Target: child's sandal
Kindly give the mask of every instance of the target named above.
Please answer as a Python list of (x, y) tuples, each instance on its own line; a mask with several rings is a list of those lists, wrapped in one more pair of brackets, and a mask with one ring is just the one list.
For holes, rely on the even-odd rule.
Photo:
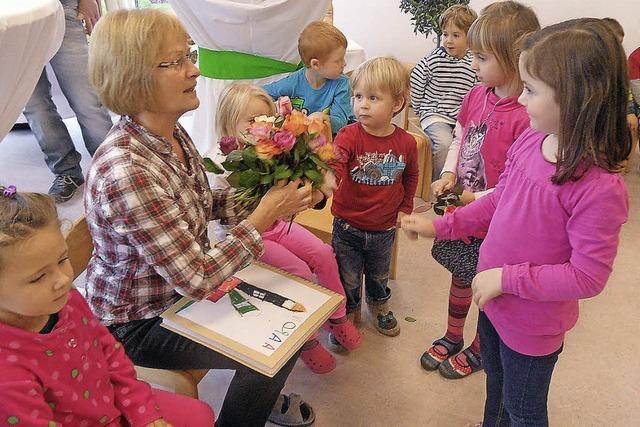
[(353, 350), (359, 347), (362, 342), (362, 337), (357, 329), (351, 321), (348, 320), (341, 323), (331, 323), (331, 321), (327, 324), (326, 329), (330, 331), (336, 342), (346, 349), (349, 350)]
[(457, 355), (449, 358), (440, 364), (439, 369), (441, 375), (448, 379), (460, 379), (468, 376), (483, 369), (482, 362), (482, 358), (474, 353), (470, 348), (466, 348), (461, 354), (465, 355), (467, 361), (467, 365), (464, 365), (458, 361)]
[(300, 358), (311, 371), (317, 374), (324, 374), (332, 371), (336, 366), (336, 360), (318, 341), (317, 344), (312, 348), (308, 350), (303, 350), (300, 354)]
[[(456, 354), (462, 350), (464, 343), (462, 340), (456, 344), (445, 337), (435, 340), (430, 348), (422, 354), (420, 361), (423, 368), (428, 371), (437, 370), (441, 363), (449, 359), (452, 355)], [(435, 346), (443, 346), (447, 351), (445, 354), (441, 353)]]

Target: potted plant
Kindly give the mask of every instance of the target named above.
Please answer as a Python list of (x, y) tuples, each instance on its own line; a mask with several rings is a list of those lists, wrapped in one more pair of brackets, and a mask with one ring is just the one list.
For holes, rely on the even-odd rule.
[(437, 45), (440, 45), (442, 33), (438, 25), (438, 17), (449, 7), (456, 4), (461, 4), (468, 5), (470, 0), (400, 0), (400, 10), (405, 13), (412, 14), (411, 20), (413, 23), (415, 34), (421, 33), (428, 37), (432, 33), (436, 34)]

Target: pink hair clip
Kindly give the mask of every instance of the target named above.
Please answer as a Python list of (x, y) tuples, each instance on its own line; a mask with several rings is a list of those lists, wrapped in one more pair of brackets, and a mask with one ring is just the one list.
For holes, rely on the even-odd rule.
[(9, 198), (13, 198), (15, 195), (17, 190), (15, 185), (10, 185), (6, 187), (5, 187), (2, 193), (3, 196)]

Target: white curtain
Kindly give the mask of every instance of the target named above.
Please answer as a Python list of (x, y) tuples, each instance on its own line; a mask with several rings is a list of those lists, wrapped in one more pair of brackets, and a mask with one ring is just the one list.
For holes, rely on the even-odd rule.
[(59, 0), (25, 0), (15, 1), (2, 1), (0, 12), (0, 141), (4, 138), (18, 117), (32, 93), (44, 67), (58, 50), (62, 42), (65, 28), (64, 14), (62, 6)]

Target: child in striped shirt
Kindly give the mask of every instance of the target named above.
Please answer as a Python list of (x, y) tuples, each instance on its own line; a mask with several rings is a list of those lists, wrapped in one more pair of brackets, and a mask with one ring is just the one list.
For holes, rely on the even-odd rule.
[(414, 68), (411, 74), (411, 105), (421, 122), (422, 128), (431, 141), (433, 158), (432, 181), (439, 179), (453, 138), (453, 132), (461, 104), (464, 97), (476, 82), (476, 76), (471, 67), (472, 58), (467, 45), (467, 31), (478, 15), (466, 5), (454, 5), (445, 10), (438, 20), (444, 39), (444, 43), (422, 59)]

